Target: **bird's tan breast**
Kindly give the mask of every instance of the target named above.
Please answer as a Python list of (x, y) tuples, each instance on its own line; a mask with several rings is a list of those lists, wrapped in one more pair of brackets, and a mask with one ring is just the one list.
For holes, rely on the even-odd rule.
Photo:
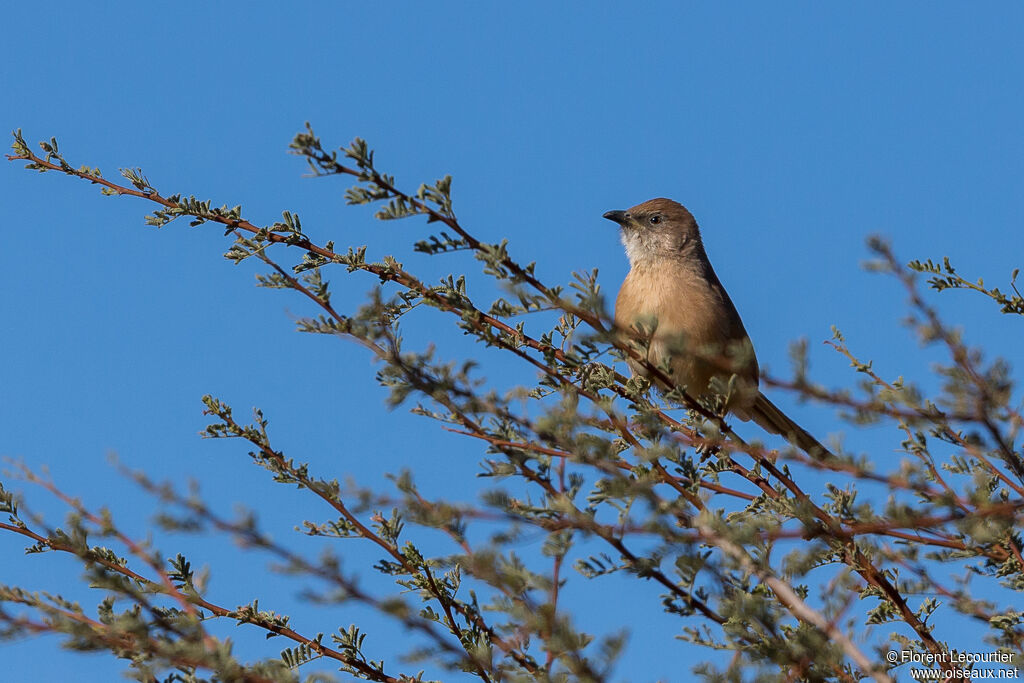
[(649, 329), (654, 324), (654, 337), (685, 335), (689, 342), (698, 344), (721, 343), (731, 338), (729, 320), (735, 314), (721, 296), (700, 276), (682, 268), (633, 268), (625, 279), (616, 301), (615, 322), (621, 329), (628, 330), (639, 322)]
[[(651, 335), (647, 359), (656, 365), (670, 357), (675, 382), (688, 386), (698, 393), (704, 391), (711, 376), (716, 375), (716, 368), (692, 354), (678, 351), (682, 349), (698, 349), (713, 355), (723, 354), (732, 343), (746, 339), (746, 333), (738, 314), (720, 285), (684, 264), (664, 263), (654, 267), (634, 267), (627, 276), (616, 300), (615, 321), (618, 328), (635, 337), (634, 328), (639, 324)], [(751, 368), (754, 379), (757, 375), (756, 360)], [(642, 371), (635, 363), (630, 363), (633, 372)]]

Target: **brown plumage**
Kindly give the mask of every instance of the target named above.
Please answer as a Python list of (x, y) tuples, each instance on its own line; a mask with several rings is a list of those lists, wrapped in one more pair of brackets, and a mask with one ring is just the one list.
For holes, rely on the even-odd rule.
[[(625, 211), (609, 211), (603, 216), (621, 225), (622, 238), (631, 267), (616, 299), (615, 325), (635, 338), (645, 337), (649, 362), (656, 367), (663, 363), (667, 364), (673, 384), (684, 387), (691, 396), (708, 394), (711, 380), (716, 377), (726, 381), (736, 375), (736, 390), (728, 408), (740, 419), (754, 421), (769, 432), (781, 435), (810, 455), (825, 455), (829, 452), (812, 436), (787, 417), (758, 390), (758, 367), (752, 344), (735, 307), (714, 271), (704, 249), (696, 221), (687, 209), (673, 200), (657, 197)], [(649, 375), (641, 363), (629, 361), (631, 372)], [(662, 389), (667, 389), (664, 382), (657, 382)]]

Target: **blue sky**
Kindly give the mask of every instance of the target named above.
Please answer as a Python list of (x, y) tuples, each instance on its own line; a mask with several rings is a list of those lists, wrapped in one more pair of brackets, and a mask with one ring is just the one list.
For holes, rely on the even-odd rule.
[[(860, 270), (868, 234), (885, 234), (903, 259), (950, 256), (966, 275), (1006, 287), (1011, 270), (1021, 265), (1024, 182), (1024, 44), (1020, 39), (1024, 9), (1016, 3), (712, 3), (344, 3), (59, 3), (7, 7), (0, 118), (32, 141), (56, 135), (72, 163), (98, 166), (112, 177), (118, 167), (141, 166), (157, 188), (238, 205), (253, 222), (270, 223), (288, 208), (322, 241), (369, 246), (370, 255), (394, 254), (414, 271), (440, 276), (456, 270), (483, 280), (472, 261), (427, 259), (410, 248), (427, 230), (416, 223), (381, 224), (365, 210), (344, 208), (341, 181), (303, 178), (304, 165), (284, 152), (307, 119), (332, 147), (361, 135), (377, 150), (378, 163), (409, 187), (452, 173), (456, 213), (476, 235), (491, 242), (508, 236), (512, 255), (531, 261), (549, 282), (568, 282), (570, 270), (597, 268), (610, 297), (627, 271), (614, 227), (600, 215), (659, 195), (679, 199), (697, 215), (711, 259), (753, 337), (762, 366), (784, 375), (789, 342), (807, 337), (817, 378), (835, 386), (853, 382), (846, 362), (821, 345), (834, 323), (885, 376), (924, 377), (935, 355), (921, 350), (900, 326), (905, 301), (895, 283)], [(384, 474), (411, 466), (437, 494), (447, 486), (472, 487), (481, 449), (403, 411), (388, 413), (366, 352), (352, 344), (294, 333), (293, 319), (310, 311), (285, 294), (255, 289), (252, 269), (222, 261), (227, 244), (219, 230), (173, 225), (158, 232), (141, 221), (152, 208), (137, 201), (106, 198), (85, 184), (4, 164), (0, 173), (2, 228), (0, 454), (48, 468), (57, 481), (92, 505), (107, 503), (129, 529), (142, 534), (154, 505), (111, 469), (107, 457), (183, 483), (194, 477), (225, 512), (238, 500), (252, 506), (287, 539), (289, 526), (324, 513), (293, 492), (281, 492), (248, 463), (239, 444), (200, 441), (202, 394), (215, 393), (244, 415), (251, 405), (265, 409), (278, 446), (330, 475), (384, 487)], [(681, 679), (696, 653), (672, 641), (674, 622), (631, 623), (629, 605), (648, 600), (644, 614), (657, 614), (655, 590), (620, 594), (601, 592), (635, 630), (620, 679)], [(106, 680), (121, 668), (107, 658), (53, 653), (51, 640), (0, 645), (11, 680)], [(967, 292), (939, 297), (941, 310), (964, 324), (968, 339), (1016, 361), (1020, 319), (1003, 318)], [(189, 538), (160, 544), (196, 548), (198, 562), (213, 557), (215, 595), (227, 605), (274, 593), (247, 578), (253, 558)], [(0, 536), (0, 581), (58, 591), (74, 568), (51, 557), (21, 557), (17, 540)], [(848, 443), (880, 460), (894, 458), (897, 441), (849, 435)], [(356, 305), (373, 283), (338, 276), (339, 301)], [(815, 433), (836, 424), (825, 411), (803, 406), (794, 412)], [(346, 614), (308, 614), (309, 631), (330, 629), (358, 619)], [(584, 619), (588, 586), (576, 585)], [(454, 339), (455, 352), (481, 352)]]

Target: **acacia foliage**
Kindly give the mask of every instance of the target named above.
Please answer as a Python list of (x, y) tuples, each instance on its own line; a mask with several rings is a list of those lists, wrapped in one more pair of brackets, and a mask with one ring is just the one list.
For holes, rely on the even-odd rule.
[[(67, 553), (81, 560), (87, 584), (101, 596), (91, 612), (51, 592), (0, 585), (0, 617), (6, 637), (57, 631), (72, 648), (107, 651), (130, 662), (129, 674), (142, 681), (288, 681), (321, 678), (306, 671), (329, 662), (346, 675), (375, 682), (474, 677), (487, 681), (603, 681), (631, 674), (614, 669), (627, 640), (617, 624), (579, 624), (560, 592), (571, 581), (596, 595), (613, 572), (659, 588), (661, 599), (636, 600), (637, 624), (646, 610), (663, 610), (678, 619), (678, 638), (707, 647), (707, 660), (689, 666), (708, 680), (890, 680), (898, 674), (883, 655), (891, 648), (938, 656), (958, 646), (934, 636), (935, 619), (960, 618), (985, 623), (990, 648), (1017, 657), (1024, 641), (1017, 595), (1024, 585), (1019, 522), (1024, 504), (1024, 469), (1018, 444), (1022, 418), (1006, 361), (987, 359), (940, 317), (920, 283), (922, 273), (933, 290), (970, 289), (995, 302), (1002, 314), (1024, 314), (1023, 298), (962, 278), (948, 261), (900, 263), (884, 240), (871, 239), (872, 268), (890, 276), (908, 294), (909, 327), (923, 343), (946, 350), (940, 392), (931, 396), (908, 378), (888, 379), (851, 349), (837, 328), (828, 342), (858, 373), (851, 389), (823, 387), (809, 377), (805, 345), (794, 344), (792, 377), (762, 381), (832, 407), (848, 429), (883, 424), (903, 458), (856, 456), (834, 443), (828, 460), (740, 439), (722, 413), (731, 386), (713, 400), (695, 399), (680, 386), (661, 396), (644, 380), (623, 374), (627, 356), (668, 385), (667, 369), (646, 363), (642, 333), (630, 339), (612, 328), (595, 272), (573, 273), (567, 286), (550, 285), (500, 243), (481, 242), (455, 215), (450, 176), (411, 191), (380, 169), (365, 141), (328, 151), (308, 125), (290, 144), (314, 175), (348, 178), (347, 203), (376, 205), (378, 220), (419, 219), (432, 229), (414, 247), (425, 254), (478, 260), (481, 273), (426, 282), (390, 256), (372, 260), (366, 249), (317, 240), (289, 210), (270, 226), (249, 222), (241, 209), (159, 190), (140, 169), (123, 169), (115, 182), (90, 166), (73, 167), (52, 138), (35, 154), (17, 131), (9, 160), (91, 182), (108, 195), (137, 197), (154, 206), (146, 224), (161, 227), (177, 220), (220, 226), (231, 243), (224, 256), (234, 263), (254, 259), (266, 266), (258, 285), (294, 292), (311, 306), (298, 330), (353, 339), (382, 362), (376, 378), (388, 389), (388, 400), (479, 442), (486, 485), (477, 500), (461, 501), (457, 492), (421, 493), (413, 471), (397, 474), (392, 492), (350, 487), (275, 448), (262, 411), (241, 420), (217, 397), (202, 397), (211, 422), (204, 436), (240, 440), (254, 463), (318, 501), (325, 517), (304, 522), (301, 534), (369, 544), (381, 557), (373, 567), (341, 569), (340, 550), (311, 556), (274, 540), (250, 517), (222, 519), (196, 496), (136, 472), (126, 473), (162, 502), (157, 527), (233, 537), (276, 558), (280, 569), (320, 586), (311, 597), (328, 604), (359, 602), (393, 619), (395, 632), (375, 635), (401, 649), (401, 632), (415, 633), (398, 662), (388, 661), (358, 625), (341, 625), (332, 633), (309, 633), (257, 602), (231, 608), (218, 603), (189, 559), (124, 535), (110, 516), (90, 509), (24, 464), (15, 474), (56, 494), (70, 509), (64, 526), (52, 528), (28, 513), (9, 482), (0, 486), (1, 531), (27, 538), (31, 553)], [(399, 326), (415, 308), (515, 360), (519, 384), (495, 387), (476, 357), (448, 360), (442, 347), (408, 348)], [(245, 664), (209, 625), (227, 620), (285, 638), (291, 644)], [(358, 310), (338, 311), (331, 300), (331, 278), (368, 276), (378, 284)], [(360, 572), (377, 572), (393, 579), (393, 592), (374, 594), (358, 581)], [(496, 284), (504, 294), (486, 304), (473, 292)], [(523, 551), (523, 537), (545, 536), (539, 552)], [(421, 541), (428, 532), (444, 534), (447, 547)], [(938, 658), (948, 676), (958, 666)]]

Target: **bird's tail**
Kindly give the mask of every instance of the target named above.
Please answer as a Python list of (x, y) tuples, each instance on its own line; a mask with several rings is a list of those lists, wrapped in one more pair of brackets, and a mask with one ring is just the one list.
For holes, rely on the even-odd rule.
[(801, 449), (811, 457), (821, 459), (834, 457), (832, 453), (819, 442), (809, 433), (789, 418), (762, 393), (759, 393), (755, 403), (738, 415), (742, 419), (751, 419), (757, 424), (769, 432), (780, 435), (793, 445)]

